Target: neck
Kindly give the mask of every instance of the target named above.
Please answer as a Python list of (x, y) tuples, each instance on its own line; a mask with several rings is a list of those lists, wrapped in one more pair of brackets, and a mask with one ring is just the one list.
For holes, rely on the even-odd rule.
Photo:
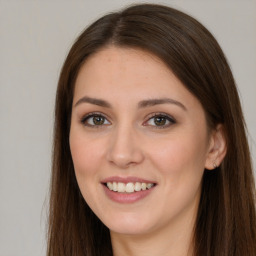
[(178, 219), (167, 225), (159, 230), (152, 230), (146, 234), (139, 234), (133, 235), (121, 234), (111, 231), (111, 238), (112, 242), (113, 254), (115, 256), (127, 255), (128, 256), (142, 256), (146, 255), (163, 256), (193, 256), (193, 236), (194, 232), (195, 216), (188, 215), (186, 216), (179, 216)]

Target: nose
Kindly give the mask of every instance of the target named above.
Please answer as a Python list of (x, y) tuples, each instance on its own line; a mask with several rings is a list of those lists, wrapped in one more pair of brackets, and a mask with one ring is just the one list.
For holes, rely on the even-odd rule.
[(140, 143), (138, 134), (131, 127), (125, 126), (124, 127), (120, 127), (115, 129), (112, 134), (110, 140), (109, 146), (107, 154), (107, 159), (110, 163), (115, 165), (120, 168), (125, 169), (132, 165), (140, 164), (144, 159), (144, 155), (143, 153), (142, 146)]

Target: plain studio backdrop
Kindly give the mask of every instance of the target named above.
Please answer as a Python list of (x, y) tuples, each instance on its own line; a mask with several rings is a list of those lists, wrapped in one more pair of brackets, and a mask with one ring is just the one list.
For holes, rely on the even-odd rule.
[[(85, 1), (50, 0), (46, 1), (6, 0), (0, 1), (0, 138), (1, 142), (0, 151), (0, 256), (38, 256), (45, 255), (46, 247), (45, 235), (47, 222), (46, 217), (49, 181), (50, 179), (53, 117), (55, 92), (59, 73), (66, 55), (74, 40), (87, 25), (106, 13), (140, 1), (119, 0)], [(237, 83), (248, 128), (250, 145), (253, 152), (254, 167), (256, 162), (256, 120), (255, 116), (256, 108), (256, 0), (218, 0), (212, 1), (204, 0), (147, 1), (153, 3), (160, 3), (175, 7), (193, 16), (205, 25), (218, 40), (226, 55), (230, 64)]]

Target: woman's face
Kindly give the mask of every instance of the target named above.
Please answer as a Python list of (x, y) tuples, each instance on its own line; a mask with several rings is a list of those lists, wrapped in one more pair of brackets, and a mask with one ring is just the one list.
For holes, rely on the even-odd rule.
[(76, 80), (73, 103), (70, 136), (70, 145), (75, 172), (79, 187), (84, 198), (93, 211), (111, 231), (124, 234), (145, 234), (158, 231), (164, 228), (174, 226), (179, 222), (185, 225), (195, 217), (200, 196), (201, 180), (209, 155), (211, 140), (207, 126), (203, 108), (199, 102), (183, 85), (166, 66), (163, 62), (156, 57), (140, 50), (114, 47), (108, 47), (91, 56), (82, 67)]

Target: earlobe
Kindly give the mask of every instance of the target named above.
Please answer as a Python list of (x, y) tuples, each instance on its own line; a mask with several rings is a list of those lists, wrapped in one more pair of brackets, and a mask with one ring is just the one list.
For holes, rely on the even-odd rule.
[(223, 160), (226, 154), (227, 147), (226, 146), (226, 139), (225, 137), (223, 125), (219, 124), (216, 128), (217, 129), (213, 130), (210, 138), (209, 148), (205, 164), (205, 168), (209, 170), (211, 170), (215, 169), (219, 166)]

